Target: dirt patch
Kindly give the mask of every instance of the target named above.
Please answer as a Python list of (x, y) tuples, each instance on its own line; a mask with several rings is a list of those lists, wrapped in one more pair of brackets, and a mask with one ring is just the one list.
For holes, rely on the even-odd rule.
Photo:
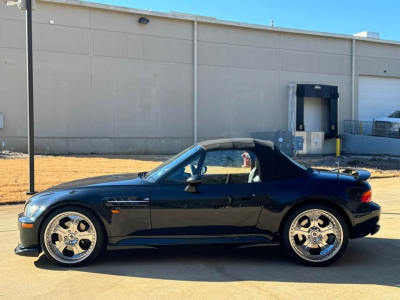
[[(130, 173), (150, 170), (169, 158), (171, 156), (143, 155), (144, 156), (126, 155), (94, 156), (35, 156), (35, 188), (37, 192), (42, 191), (52, 186), (74, 180), (89, 177), (112, 174)], [(23, 202), (29, 197), (24, 194), (28, 188), (28, 158), (22, 156), (10, 154), (8, 158), (0, 159), (0, 203), (10, 203)]]
[[(164, 155), (111, 155), (51, 156), (43, 155), (41, 156), (35, 156), (35, 187), (37, 191), (42, 191), (54, 185), (78, 179), (103, 175), (127, 173), (146, 171), (150, 170), (172, 156)], [(23, 202), (29, 197), (25, 195), (28, 185), (28, 160), (26, 154), (7, 151), (0, 152), (0, 203), (18, 203)], [(400, 160), (396, 159), (381, 157), (372, 157), (367, 158), (359, 157), (342, 157), (339, 164), (343, 167), (365, 168), (371, 172), (373, 178), (400, 176)], [(335, 168), (336, 158), (333, 156), (298, 157), (296, 160), (305, 165), (310, 167), (329, 170)]]

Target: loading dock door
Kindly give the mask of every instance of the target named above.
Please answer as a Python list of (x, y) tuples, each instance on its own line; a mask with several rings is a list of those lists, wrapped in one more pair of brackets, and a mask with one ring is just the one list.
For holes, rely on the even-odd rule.
[(321, 108), (322, 100), (321, 98), (317, 98), (307, 97), (308, 98), (304, 98), (304, 126), (306, 130), (306, 131), (317, 132), (322, 131), (321, 116)]
[[(334, 138), (338, 136), (339, 130), (339, 92), (337, 86), (318, 85), (306, 84), (289, 84), (289, 104), (288, 127), (289, 131), (305, 131), (314, 132), (309, 129), (317, 129), (316, 132), (325, 131), (325, 138)], [(307, 104), (307, 101), (311, 98), (318, 98), (320, 102), (315, 101), (311, 100), (311, 104)], [(311, 114), (312, 116), (310, 122), (308, 119)], [(319, 117), (319, 121), (315, 119)], [(308, 121), (308, 125), (304, 123)]]
[(396, 78), (366, 76), (365, 76), (360, 76), (359, 81), (359, 91), (358, 120), (371, 121), (376, 118), (385, 117), (397, 110), (400, 110), (400, 79)]

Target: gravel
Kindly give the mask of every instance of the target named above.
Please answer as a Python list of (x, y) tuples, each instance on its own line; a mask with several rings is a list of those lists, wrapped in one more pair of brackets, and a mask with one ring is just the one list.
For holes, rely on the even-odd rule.
[[(0, 160), (3, 159), (28, 159), (28, 154), (19, 152), (4, 150), (5, 151), (0, 151)], [(35, 158), (48, 157), (53, 157), (50, 155), (35, 155)]]
[(5, 150), (0, 152), (0, 159), (21, 159), (28, 158), (28, 155), (23, 153), (16, 152)]
[[(400, 159), (398, 158), (385, 157), (357, 156), (341, 156), (339, 162), (341, 167), (362, 168), (366, 169), (373, 170), (379, 173), (398, 173), (400, 170)], [(312, 156), (310, 157), (307, 156), (303, 157), (296, 157), (295, 160), (304, 165), (311, 167), (325, 169), (332, 169), (337, 168), (337, 160), (335, 156)]]

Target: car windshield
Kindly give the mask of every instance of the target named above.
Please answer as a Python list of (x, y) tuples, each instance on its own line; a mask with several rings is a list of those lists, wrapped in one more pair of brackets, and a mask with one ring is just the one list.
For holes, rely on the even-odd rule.
[(189, 157), (196, 153), (200, 151), (201, 147), (196, 145), (186, 149), (178, 154), (174, 156), (159, 166), (147, 173), (144, 179), (150, 182), (154, 182), (163, 175), (170, 170), (182, 162)]
[(396, 111), (390, 115), (389, 114), (389, 118), (400, 118), (400, 111)]

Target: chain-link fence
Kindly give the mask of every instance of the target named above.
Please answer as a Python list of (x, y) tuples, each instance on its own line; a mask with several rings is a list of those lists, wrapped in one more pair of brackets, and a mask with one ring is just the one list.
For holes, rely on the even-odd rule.
[(344, 133), (349, 134), (376, 136), (395, 138), (400, 138), (400, 123), (394, 122), (372, 121), (362, 121), (354, 120), (356, 121), (348, 120), (344, 120)]

